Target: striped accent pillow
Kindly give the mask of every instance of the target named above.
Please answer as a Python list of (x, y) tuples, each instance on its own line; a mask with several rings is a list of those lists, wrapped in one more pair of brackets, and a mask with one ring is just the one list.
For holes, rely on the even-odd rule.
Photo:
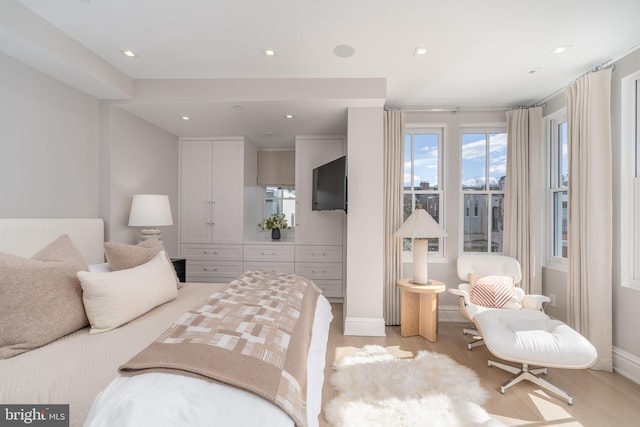
[(471, 303), (485, 307), (517, 309), (522, 308), (515, 296), (514, 287), (514, 278), (511, 276), (502, 276), (492, 275), (488, 276), (472, 275), (471, 280)]

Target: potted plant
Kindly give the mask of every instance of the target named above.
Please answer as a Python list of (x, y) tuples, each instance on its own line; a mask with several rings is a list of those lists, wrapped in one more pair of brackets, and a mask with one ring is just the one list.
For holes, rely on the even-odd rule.
[(273, 240), (279, 240), (281, 236), (280, 230), (285, 229), (289, 229), (285, 214), (274, 213), (263, 221), (259, 226), (264, 230), (271, 230), (271, 236)]

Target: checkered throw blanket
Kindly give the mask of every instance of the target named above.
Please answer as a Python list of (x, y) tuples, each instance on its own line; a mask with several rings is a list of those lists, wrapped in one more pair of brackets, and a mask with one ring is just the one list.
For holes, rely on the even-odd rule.
[(204, 304), (185, 313), (159, 338), (119, 368), (120, 373), (127, 376), (152, 372), (167, 372), (210, 379), (248, 390), (274, 403), (287, 412), (298, 426), (307, 427), (306, 404), (306, 380), (307, 358), (316, 303), (320, 292), (314, 283), (306, 278), (292, 274), (266, 273), (259, 271), (249, 271), (238, 277), (225, 290), (212, 294)]

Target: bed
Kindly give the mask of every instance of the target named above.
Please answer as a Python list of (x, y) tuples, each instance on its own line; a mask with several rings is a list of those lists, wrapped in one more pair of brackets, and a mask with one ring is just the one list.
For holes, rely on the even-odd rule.
[[(315, 306), (306, 365), (306, 419), (296, 423), (284, 410), (254, 393), (199, 376), (161, 372), (141, 373), (130, 376), (118, 375), (118, 369), (141, 354), (191, 309), (201, 306), (210, 296), (226, 292), (232, 287), (228, 284), (185, 283), (176, 291), (177, 297), (154, 308), (122, 326), (100, 333), (92, 333), (89, 327), (82, 328), (40, 347), (0, 360), (0, 404), (70, 404), (70, 426), (211, 425), (212, 421), (220, 425), (318, 426), (328, 330), (332, 317), (330, 305), (324, 297), (318, 296)], [(67, 235), (91, 267), (104, 267), (104, 225), (101, 219), (0, 219), (0, 252), (28, 258), (60, 235)]]

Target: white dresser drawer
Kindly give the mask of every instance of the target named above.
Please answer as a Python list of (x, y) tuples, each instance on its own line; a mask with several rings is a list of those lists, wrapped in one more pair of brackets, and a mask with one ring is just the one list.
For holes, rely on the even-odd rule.
[(342, 280), (314, 280), (314, 283), (321, 289), (324, 296), (328, 298), (343, 298), (343, 287)]
[(295, 262), (335, 262), (340, 263), (343, 261), (342, 256), (342, 246), (332, 246), (300, 245), (296, 245), (295, 250)]
[(257, 270), (261, 270), (267, 272), (290, 273), (294, 273), (295, 270), (293, 262), (268, 262), (250, 261), (248, 262), (244, 262), (244, 271)]
[(320, 280), (327, 279), (342, 279), (342, 263), (300, 263), (296, 262), (295, 267), (295, 273), (305, 276), (315, 281), (316, 279)]
[(262, 262), (264, 261), (269, 262), (273, 261), (290, 262), (294, 262), (294, 245), (288, 245), (273, 244), (269, 245), (254, 245), (244, 244), (244, 261), (258, 261)]
[(209, 260), (232, 261), (241, 261), (243, 252), (242, 245), (209, 245), (187, 244), (183, 244), (181, 247), (181, 251), (182, 257), (188, 260)]
[(225, 278), (233, 279), (239, 276), (243, 271), (243, 265), (241, 261), (233, 262), (221, 262), (199, 261), (195, 261), (187, 260), (187, 281), (206, 281), (202, 279), (216, 279)]

